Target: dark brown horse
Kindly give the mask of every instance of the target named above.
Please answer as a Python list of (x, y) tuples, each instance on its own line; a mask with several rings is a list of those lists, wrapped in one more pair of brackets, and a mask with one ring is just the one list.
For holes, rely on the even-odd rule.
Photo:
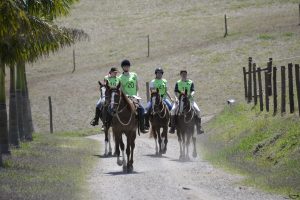
[(183, 161), (187, 160), (186, 161), (190, 160), (189, 153), (189, 148), (191, 137), (193, 141), (194, 150), (193, 148), (193, 158), (197, 157), (196, 146), (196, 138), (197, 132), (196, 134), (195, 128), (196, 124), (195, 119), (196, 114), (192, 106), (188, 97), (187, 92), (184, 93), (186, 94), (181, 94), (179, 97), (179, 102), (178, 113), (176, 119), (177, 123), (176, 124), (178, 140), (180, 147), (180, 155), (179, 160)]
[[(117, 164), (121, 166), (123, 164), (123, 170), (129, 172), (133, 172), (133, 158), (134, 150), (135, 146), (136, 132), (138, 125), (138, 121), (136, 117), (136, 109), (133, 103), (128, 98), (120, 89), (120, 85), (118, 85), (117, 88), (112, 88), (108, 90), (109, 101), (110, 103), (109, 107), (113, 116), (111, 125), (115, 139), (116, 146)], [(124, 152), (124, 148), (125, 146), (122, 139), (122, 134), (125, 134), (127, 141), (126, 147), (127, 161), (126, 160)], [(120, 160), (120, 148), (122, 152), (122, 160)]]
[[(154, 137), (155, 141), (155, 145), (156, 155), (162, 156), (161, 155), (166, 153), (167, 149), (168, 137), (167, 135), (168, 131), (168, 127), (170, 116), (170, 115), (169, 111), (167, 107), (163, 102), (162, 98), (160, 95), (158, 89), (156, 92), (152, 92), (151, 95), (152, 110), (151, 112), (152, 114), (150, 118), (151, 126), (151, 133)], [(157, 142), (157, 137), (158, 139), (158, 145)], [(162, 128), (162, 133), (161, 131)], [(164, 137), (164, 142), (163, 140)]]

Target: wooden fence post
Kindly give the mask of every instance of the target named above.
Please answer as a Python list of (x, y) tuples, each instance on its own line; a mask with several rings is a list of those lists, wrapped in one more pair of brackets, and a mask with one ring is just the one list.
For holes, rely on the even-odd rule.
[(228, 29), (227, 22), (227, 18), (226, 13), (224, 17), (225, 21), (225, 30), (224, 39), (227, 35), (228, 37)]
[(146, 88), (147, 102), (151, 101), (150, 100), (150, 96), (149, 89), (150, 91), (149, 86), (149, 82), (146, 82)]
[(266, 111), (269, 112), (269, 94), (268, 91), (269, 93), (268, 88), (269, 77), (268, 72), (265, 72), (265, 95), (266, 107)]
[(300, 114), (300, 79), (299, 75), (300, 77), (299, 70), (299, 64), (296, 64), (295, 67), (295, 72), (296, 84), (297, 96), (298, 104), (299, 116)]
[(272, 58), (269, 58), (269, 61), (267, 65), (268, 79), (268, 92), (269, 96), (272, 96)]
[(243, 67), (244, 82), (245, 98), (246, 100), (248, 95), (247, 88), (247, 82), (246, 69), (247, 68)]
[(262, 85), (261, 72), (261, 68), (258, 68), (258, 81), (259, 95), (260, 109), (261, 113), (263, 110), (263, 100)]
[(299, 5), (299, 24), (297, 25), (300, 25), (300, 2)]
[(257, 105), (257, 88), (256, 73), (256, 63), (253, 63), (253, 87), (254, 101), (254, 105)]
[(285, 66), (281, 66), (281, 112), (282, 114), (286, 112), (286, 79)]
[(73, 49), (73, 69), (72, 73), (74, 73), (76, 68), (76, 64), (75, 55), (75, 49)]
[(148, 50), (147, 57), (150, 57), (150, 35), (147, 36)]
[(278, 114), (277, 113), (277, 68), (275, 67), (273, 67), (273, 101), (274, 111), (274, 115)]
[(50, 119), (50, 133), (53, 133), (53, 125), (52, 110), (52, 105), (51, 96), (49, 96), (48, 99), (49, 103), (49, 107)]
[(293, 83), (293, 67), (292, 63), (289, 63), (288, 66), (288, 71), (289, 87), (289, 95), (290, 109), (290, 113), (294, 113), (294, 98)]
[(252, 59), (253, 58), (249, 57), (248, 62), (248, 102), (249, 104), (252, 100)]

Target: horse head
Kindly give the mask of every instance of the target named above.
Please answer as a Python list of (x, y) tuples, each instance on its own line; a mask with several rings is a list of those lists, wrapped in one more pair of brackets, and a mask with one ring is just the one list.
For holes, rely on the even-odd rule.
[(120, 83), (116, 86), (118, 87), (111, 87), (107, 85), (106, 86), (106, 91), (107, 101), (109, 104), (109, 109), (111, 110), (111, 114), (113, 115), (116, 114), (117, 111), (121, 100), (121, 96)]
[(151, 93), (151, 97), (152, 109), (155, 113), (157, 111), (161, 108), (159, 108), (162, 103), (162, 99), (159, 93), (159, 89), (157, 87), (156, 91), (152, 91)]
[(185, 90), (185, 92), (180, 94), (179, 99), (179, 112), (180, 114), (189, 112), (190, 108), (191, 108), (190, 101), (189, 99), (187, 90)]

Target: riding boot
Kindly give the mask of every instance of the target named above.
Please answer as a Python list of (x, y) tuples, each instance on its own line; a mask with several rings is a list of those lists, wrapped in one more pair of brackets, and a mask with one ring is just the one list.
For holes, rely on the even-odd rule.
[(170, 123), (171, 127), (169, 131), (169, 133), (174, 134), (175, 132), (175, 116), (171, 115)]
[(145, 119), (144, 112), (143, 114), (141, 110), (139, 110), (139, 121), (140, 131), (143, 133), (148, 133), (148, 131), (145, 126)]
[(97, 107), (96, 108), (95, 115), (94, 119), (89, 123), (93, 126), (95, 126), (99, 124), (99, 120), (101, 113), (100, 109)]
[(201, 129), (201, 117), (200, 119), (197, 115), (195, 119), (196, 121), (197, 134), (201, 134), (205, 132)]

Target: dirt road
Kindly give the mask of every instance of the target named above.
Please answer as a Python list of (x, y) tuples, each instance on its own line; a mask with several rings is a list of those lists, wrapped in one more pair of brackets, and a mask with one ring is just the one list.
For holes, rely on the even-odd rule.
[[(201, 158), (201, 153), (198, 148), (198, 158), (189, 162), (178, 162), (179, 152), (179, 147), (176, 136), (172, 134), (168, 144), (168, 150), (165, 156), (161, 157), (154, 156), (155, 152), (155, 144), (153, 138), (149, 138), (148, 134), (137, 137), (134, 161), (134, 171), (131, 175), (123, 173), (122, 168), (117, 165), (115, 157), (106, 158), (102, 157), (105, 149), (99, 149), (99, 160), (95, 168), (88, 181), (91, 195), (94, 199), (116, 200), (135, 199), (197, 199), (204, 200), (239, 199), (256, 200), (260, 199), (269, 200), (284, 199), (283, 197), (267, 194), (252, 188), (241, 185), (241, 181), (243, 177), (229, 174), (221, 170), (214, 167), (209, 163)], [(104, 134), (89, 137), (92, 139), (98, 140), (104, 148)], [(198, 136), (197, 140), (201, 140), (201, 136)]]

